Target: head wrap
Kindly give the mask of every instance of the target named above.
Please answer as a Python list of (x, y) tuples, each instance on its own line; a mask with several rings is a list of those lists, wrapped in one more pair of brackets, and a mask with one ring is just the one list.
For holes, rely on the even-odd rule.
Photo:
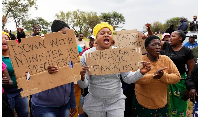
[(147, 37), (145, 41), (145, 47), (148, 47), (149, 43), (153, 40), (155, 39), (159, 39), (160, 41), (160, 38), (154, 35), (150, 35), (152, 36)]
[(61, 29), (66, 27), (70, 29), (70, 28), (64, 21), (58, 20), (54, 20), (52, 25), (51, 28), (52, 32), (57, 32), (61, 30)]
[(8, 33), (7, 33), (3, 31), (2, 30), (2, 34), (4, 34), (8, 36), (10, 41), (11, 38)]
[(164, 33), (162, 36), (162, 42), (164, 39), (164, 37), (168, 35), (169, 36), (171, 35), (168, 33)]
[(93, 36), (94, 34), (96, 40), (97, 36), (97, 35), (99, 31), (103, 28), (109, 28), (113, 35), (113, 27), (106, 22), (102, 22), (101, 24), (98, 24), (94, 27), (93, 32)]

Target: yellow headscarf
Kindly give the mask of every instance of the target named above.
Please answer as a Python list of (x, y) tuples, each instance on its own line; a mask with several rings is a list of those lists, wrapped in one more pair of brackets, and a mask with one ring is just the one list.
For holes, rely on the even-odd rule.
[(4, 34), (8, 36), (9, 38), (10, 40), (11, 38), (8, 33), (7, 33), (3, 31), (2, 30), (2, 34)]
[(113, 35), (113, 27), (106, 22), (102, 22), (101, 24), (98, 24), (94, 27), (93, 32), (93, 36), (94, 34), (96, 40), (97, 36), (97, 35), (99, 31), (103, 28), (109, 28)]

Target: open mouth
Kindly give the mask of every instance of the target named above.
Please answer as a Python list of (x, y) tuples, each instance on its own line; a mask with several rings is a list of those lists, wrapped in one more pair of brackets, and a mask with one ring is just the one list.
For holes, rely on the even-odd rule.
[(104, 44), (108, 45), (109, 43), (109, 39), (104, 39)]
[(160, 50), (158, 50), (154, 52), (159, 53), (160, 53)]
[(4, 45), (7, 45), (7, 43), (2, 43), (2, 47)]

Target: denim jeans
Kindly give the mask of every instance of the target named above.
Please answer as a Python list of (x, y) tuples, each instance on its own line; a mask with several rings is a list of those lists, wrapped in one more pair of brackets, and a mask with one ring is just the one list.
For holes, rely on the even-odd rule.
[(69, 107), (70, 109), (70, 103), (67, 104), (60, 107), (49, 107), (35, 106), (33, 103), (31, 104), (32, 112), (33, 117), (69, 117), (70, 112)]
[(27, 97), (21, 98), (20, 92), (16, 92), (18, 93), (7, 94), (8, 98), (8, 101), (10, 105), (10, 107), (14, 115), (14, 108), (16, 112), (18, 116), (19, 117), (29, 117), (28, 106), (28, 101)]

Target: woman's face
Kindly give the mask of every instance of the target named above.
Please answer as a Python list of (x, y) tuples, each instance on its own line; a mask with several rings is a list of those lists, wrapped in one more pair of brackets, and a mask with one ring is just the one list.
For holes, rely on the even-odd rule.
[(93, 46), (94, 47), (98, 46), (97, 45), (97, 41), (95, 39)]
[(98, 32), (97, 37), (97, 41), (99, 48), (103, 50), (104, 49), (109, 49), (111, 45), (112, 41), (112, 33), (109, 28), (103, 28)]
[(159, 56), (161, 49), (161, 41), (159, 39), (155, 39), (151, 41), (146, 49), (149, 55), (150, 54), (151, 56), (158, 57)]
[(62, 28), (60, 31), (64, 34), (66, 34), (66, 31), (70, 29), (66, 27)]
[(173, 46), (178, 44), (181, 43), (182, 39), (183, 38), (179, 36), (177, 31), (176, 31), (172, 33), (171, 36), (169, 43), (169, 44)]
[(8, 50), (8, 47), (7, 42), (9, 39), (9, 38), (6, 34), (2, 34), (2, 50), (4, 51)]
[(170, 41), (170, 37), (171, 36), (167, 35), (166, 36), (165, 35), (163, 40), (169, 42)]

